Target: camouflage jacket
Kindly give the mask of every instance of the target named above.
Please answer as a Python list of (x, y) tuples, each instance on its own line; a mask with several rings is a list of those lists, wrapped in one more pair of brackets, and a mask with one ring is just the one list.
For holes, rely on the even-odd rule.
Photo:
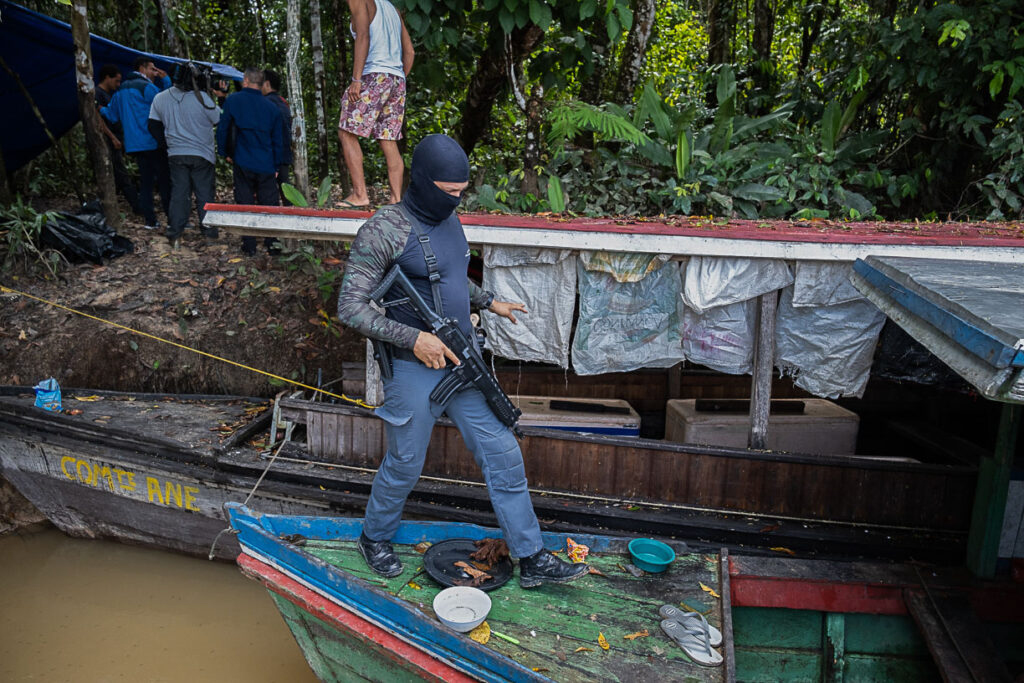
[[(412, 350), (421, 330), (388, 318), (370, 305), (370, 295), (405, 249), (412, 227), (397, 207), (390, 205), (381, 208), (365, 223), (360, 227), (352, 244), (338, 299), (338, 318), (344, 324), (355, 329), (365, 336), (394, 344), (398, 347)], [(467, 278), (471, 305), (481, 307), (494, 297)]]

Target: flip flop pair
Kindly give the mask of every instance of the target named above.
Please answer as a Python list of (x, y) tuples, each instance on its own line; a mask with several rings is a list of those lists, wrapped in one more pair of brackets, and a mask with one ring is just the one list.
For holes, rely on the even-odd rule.
[(672, 640), (676, 642), (695, 663), (705, 666), (719, 666), (723, 660), (722, 655), (712, 648), (721, 645), (723, 639), (721, 631), (708, 623), (702, 614), (695, 612), (685, 612), (671, 605), (664, 605), (658, 610), (663, 619), (660, 624), (662, 629)]

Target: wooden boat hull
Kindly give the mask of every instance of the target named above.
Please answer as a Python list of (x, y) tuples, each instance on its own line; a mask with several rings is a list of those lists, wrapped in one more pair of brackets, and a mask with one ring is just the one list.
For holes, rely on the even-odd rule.
[[(63, 531), (77, 536), (106, 537), (205, 556), (226, 524), (223, 503), (245, 500), (267, 468), (268, 455), (238, 439), (232, 447), (215, 449), (200, 444), (216, 426), (205, 403), (190, 403), (183, 398), (138, 395), (138, 400), (163, 404), (180, 402), (180, 423), (191, 425), (191, 432), (183, 436), (180, 429), (156, 431), (154, 419), (122, 420), (113, 401), (97, 410), (114, 418), (108, 423), (35, 409), (21, 388), (0, 396), (0, 472)], [(534, 488), (534, 506), (546, 530), (604, 531), (696, 539), (718, 544), (784, 546), (792, 550), (893, 557), (934, 557), (955, 562), (964, 544), (964, 533), (954, 524), (952, 529), (839, 523), (779, 515), (776, 509), (732, 511), (699, 505)], [(367, 467), (355, 467), (290, 444), (268, 470), (250, 502), (263, 511), (292, 514), (358, 513), (366, 503), (376, 463), (364, 454), (357, 460)], [(406, 516), (494, 525), (495, 521), (485, 487), (471, 479), (423, 477), (406, 504)], [(624, 452), (625, 444), (528, 430), (529, 453), (562, 452), (602, 462), (608, 448)], [(361, 434), (381, 434), (378, 418), (356, 415), (353, 425), (343, 425), (336, 441), (354, 454), (375, 448)], [(239, 548), (230, 534), (221, 535), (215, 554), (233, 560)], [(734, 453), (708, 452), (732, 468), (748, 462)], [(435, 436), (463, 448), (452, 428), (442, 427)], [(690, 452), (659, 451), (656, 457), (690, 458)], [(214, 406), (240, 399), (207, 397)], [(974, 476), (953, 472), (950, 477)]]
[[(937, 607), (952, 588), (968, 597), (988, 631), (1003, 634), (999, 650), (973, 656), (977, 680), (1000, 680), (1008, 662), (1024, 663), (1024, 653), (1016, 643), (1024, 633), (1024, 590), (1009, 584), (958, 585), (956, 574), (927, 571), (928, 581), (913, 566), (733, 555), (722, 552), (718, 582), (709, 587), (722, 592), (721, 612), (709, 617), (726, 633), (725, 668), (714, 673), (722, 678), (707, 678), (708, 671), (661, 663), (657, 680), (824, 681), (933, 681), (942, 677), (936, 663), (941, 656), (913, 608), (912, 596), (921, 591), (934, 591)], [(369, 680), (466, 680), (467, 674), (481, 680), (536, 680), (534, 671), (473, 669), (449, 646), (431, 649), (438, 626), (419, 620), (411, 625), (427, 638), (411, 639), (401, 619), (364, 600), (365, 594), (393, 591), (395, 587), (374, 588), (335, 568), (339, 560), (324, 562), (288, 545), (282, 539), (315, 546), (325, 539), (356, 537), (359, 520), (324, 520), (261, 515), (232, 505), (232, 524), (239, 530), (244, 551), (237, 561), (243, 573), (267, 587), (314, 671), (323, 681), (348, 681), (356, 675)], [(541, 600), (574, 606), (590, 599), (589, 589), (554, 590)], [(656, 656), (673, 646), (657, 629), (655, 617), (647, 615), (654, 627), (648, 642)], [(657, 593), (657, 579), (638, 598), (654, 605), (673, 600)], [(581, 672), (580, 680), (622, 680), (608, 667), (604, 672)], [(430, 534), (402, 529), (395, 542), (411, 543)], [(601, 552), (612, 549), (592, 537), (583, 539)], [(429, 595), (412, 612), (429, 613)], [(536, 609), (535, 622), (542, 625), (551, 615)], [(543, 673), (552, 680), (578, 680), (551, 672)], [(668, 583), (693, 582), (693, 577), (673, 577)], [(536, 640), (538, 652), (546, 649), (543, 632)], [(584, 603), (576, 610), (585, 616), (593, 609)], [(589, 617), (606, 624), (604, 614)], [(613, 651), (622, 642), (612, 638)]]
[[(550, 495), (568, 494), (608, 500), (693, 507), (717, 513), (746, 514), (813, 521), (963, 532), (968, 528), (977, 473), (975, 468), (885, 461), (853, 456), (820, 456), (711, 447), (651, 440), (571, 434), (526, 427), (521, 445), (531, 486)], [(354, 468), (373, 469), (387, 451), (383, 422), (366, 410), (296, 399), (281, 400), (282, 415), (306, 426), (310, 459)], [(454, 425), (442, 423), (435, 429), (422, 474), (452, 482), (481, 483), (480, 471)]]

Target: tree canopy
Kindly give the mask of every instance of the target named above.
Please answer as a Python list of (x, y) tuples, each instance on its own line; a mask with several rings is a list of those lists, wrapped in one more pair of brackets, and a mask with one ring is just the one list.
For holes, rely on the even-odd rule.
[[(926, 0), (667, 0), (396, 0), (416, 46), (416, 63), (410, 76), (406, 124), (407, 152), (427, 133), (453, 134), (470, 152), (474, 169), (472, 206), (493, 210), (626, 214), (692, 213), (748, 217), (930, 218), (1019, 219), (1024, 215), (1024, 9), (1017, 0), (963, 0), (955, 3)], [(139, 49), (244, 66), (255, 64), (285, 72), (287, 0), (92, 0), (88, 7), (91, 31)], [(339, 161), (334, 131), (342, 93), (351, 76), (351, 44), (345, 0), (303, 0), (300, 46), (301, 93), (285, 93), (291, 99), (301, 96), (311, 132), (317, 116), (311, 15), (318, 15), (323, 25), (326, 136), (309, 136), (306, 142), (316, 184)], [(67, 21), (69, 9), (51, 0), (32, 0), (29, 7)], [(369, 154), (369, 177), (384, 180), (383, 161)]]

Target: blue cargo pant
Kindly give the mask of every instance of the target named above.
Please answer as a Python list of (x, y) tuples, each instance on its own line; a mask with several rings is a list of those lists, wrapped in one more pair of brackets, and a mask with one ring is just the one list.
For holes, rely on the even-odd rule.
[[(433, 427), (442, 409), (430, 402), (429, 395), (448, 370), (432, 369), (419, 362), (394, 358), (392, 378), (384, 382), (385, 400), (375, 413), (385, 421), (388, 449), (375, 477), (365, 515), (364, 532), (369, 539), (377, 541), (389, 540), (397, 530), (407, 496), (420, 476)], [(529, 495), (521, 451), (512, 431), (497, 419), (478, 390), (470, 388), (457, 394), (443, 409), (455, 424), (482, 471), (498, 521), (513, 557), (526, 557), (538, 552), (543, 546), (538, 522)]]

